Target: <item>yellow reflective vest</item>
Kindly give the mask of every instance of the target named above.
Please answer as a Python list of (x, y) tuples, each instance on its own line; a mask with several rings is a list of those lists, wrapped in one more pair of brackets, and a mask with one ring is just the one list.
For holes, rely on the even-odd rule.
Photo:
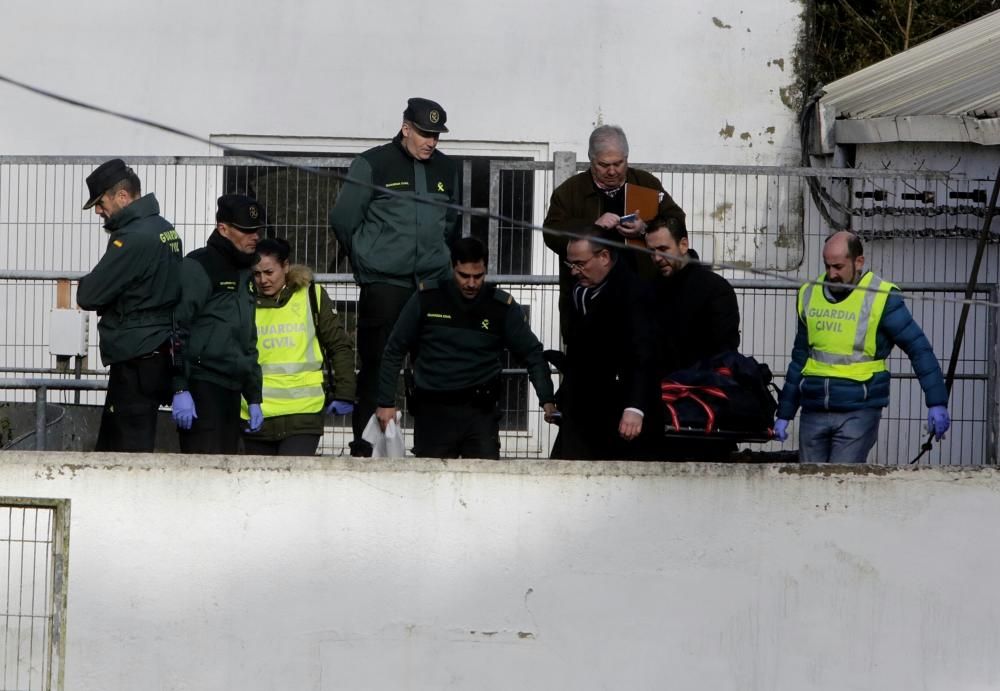
[[(283, 307), (257, 308), (256, 313), (257, 345), (259, 363), (263, 374), (263, 396), (262, 411), (265, 418), (295, 414), (321, 412), (325, 401), (323, 387), (322, 352), (317, 336), (309, 302), (308, 286), (296, 291)], [(242, 402), (242, 418), (249, 419), (246, 402)], [(317, 291), (323, 288), (315, 286)]]
[[(800, 319), (806, 324), (809, 343), (808, 358), (802, 372), (803, 376), (836, 377), (862, 382), (887, 369), (885, 358), (875, 358), (877, 329), (884, 311), (889, 292), (895, 285), (878, 277), (872, 272), (867, 272), (847, 298), (840, 302), (835, 303), (828, 300), (822, 285), (813, 282), (802, 286), (798, 293), (797, 308)], [(817, 281), (827, 280), (824, 273)]]

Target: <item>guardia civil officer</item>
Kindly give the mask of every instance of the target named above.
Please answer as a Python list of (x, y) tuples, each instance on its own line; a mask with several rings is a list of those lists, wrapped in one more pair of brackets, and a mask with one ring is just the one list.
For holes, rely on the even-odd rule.
[(556, 409), (551, 378), (541, 344), (528, 325), (523, 311), (509, 294), (485, 282), (487, 258), (485, 246), (475, 238), (462, 238), (454, 243), (451, 250), (452, 278), (421, 286), (404, 307), (386, 345), (380, 373), (376, 414), (383, 428), (395, 417), (395, 398), (398, 375), (404, 355), (411, 352), (415, 387), (413, 401), (415, 455), (426, 457), (500, 458), (498, 397), (502, 354), (506, 347), (525, 364), (548, 423), (555, 421)]
[(186, 453), (238, 453), (241, 445), (241, 397), (248, 403), (248, 431), (255, 432), (262, 426), (262, 378), (256, 345), (255, 306), (256, 297), (252, 274), (259, 231), (267, 225), (264, 206), (244, 195), (228, 194), (218, 198), (216, 226), (205, 247), (189, 253), (182, 263), (182, 296), (176, 311), (179, 368), (174, 377), (173, 418), (178, 426), (181, 450)]
[(108, 388), (96, 447), (97, 451), (149, 452), (154, 449), (157, 411), (160, 405), (170, 402), (171, 369), (170, 346), (173, 310), (180, 297), (181, 240), (171, 224), (161, 216), (157, 201), (153, 194), (142, 195), (140, 178), (120, 159), (112, 159), (102, 164), (86, 178), (90, 198), (82, 209), (93, 209), (104, 221), (104, 228), (109, 234), (105, 253), (91, 272), (79, 281), (77, 301), (81, 308), (95, 311), (101, 316), (98, 325), (102, 363), (109, 366)]
[(341, 246), (348, 251), (356, 282), (360, 285), (357, 340), (360, 369), (357, 381), (357, 406), (353, 419), (355, 439), (350, 445), (353, 456), (371, 456), (372, 446), (362, 439), (362, 430), (375, 409), (381, 357), (388, 337), (402, 309), (421, 281), (432, 282), (450, 277), (448, 246), (460, 235), (456, 211), (445, 206), (418, 203), (423, 199), (452, 204), (459, 202), (458, 168), (452, 159), (436, 149), (440, 134), (448, 132), (446, 111), (437, 103), (425, 98), (409, 98), (399, 132), (392, 141), (364, 152), (351, 163), (349, 179), (369, 183), (365, 186), (345, 183), (330, 214), (330, 223)]
[(787, 440), (789, 423), (801, 406), (799, 461), (805, 463), (863, 463), (876, 441), (883, 407), (889, 404), (890, 374), (885, 360), (897, 344), (910, 358), (928, 407), (928, 429), (939, 441), (951, 425), (947, 408), (948, 394), (939, 363), (926, 336), (908, 310), (896, 286), (864, 268), (863, 246), (859, 237), (850, 231), (840, 231), (827, 238), (822, 254), (826, 272), (816, 281), (801, 286), (797, 299), (798, 327), (777, 414), (775, 436), (781, 441)]

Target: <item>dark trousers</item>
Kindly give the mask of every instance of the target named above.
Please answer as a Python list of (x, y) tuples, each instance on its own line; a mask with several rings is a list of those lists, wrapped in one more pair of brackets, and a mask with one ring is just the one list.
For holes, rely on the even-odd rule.
[(178, 429), (180, 449), (184, 453), (217, 454), (235, 454), (240, 452), (242, 422), (240, 416), (241, 393), (203, 380), (190, 380), (189, 391), (193, 399), (197, 416), (190, 430)]
[(289, 436), (280, 440), (259, 440), (244, 436), (244, 453), (250, 455), (293, 456), (310, 456), (315, 455), (319, 442), (319, 435), (299, 434)]
[(478, 407), (465, 402), (459, 403), (426, 402), (421, 400), (418, 412), (414, 416), (414, 454), (419, 457), (438, 458), (468, 458), (499, 459), (500, 453), (499, 428), (499, 412), (495, 406), (491, 408)]
[(644, 411), (642, 431), (636, 439), (629, 441), (623, 440), (619, 433), (619, 424), (625, 408), (624, 395), (618, 382), (603, 378), (595, 381), (587, 372), (577, 375), (567, 371), (557, 395), (557, 403), (562, 415), (559, 431), (551, 453), (552, 459), (575, 460), (648, 460), (651, 456), (653, 439), (661, 436), (662, 432), (650, 424), (652, 417), (649, 410)]
[(108, 388), (95, 450), (101, 452), (153, 452), (155, 444), (156, 426), (158, 407), (169, 400), (171, 377), (169, 357), (158, 352), (148, 356), (110, 365)]
[(354, 439), (351, 445), (352, 456), (371, 456), (371, 445), (362, 439), (362, 433), (369, 419), (375, 413), (380, 366), (385, 345), (403, 307), (415, 290), (384, 284), (361, 285), (358, 307), (357, 342), (360, 364), (357, 382), (357, 400), (352, 419)]

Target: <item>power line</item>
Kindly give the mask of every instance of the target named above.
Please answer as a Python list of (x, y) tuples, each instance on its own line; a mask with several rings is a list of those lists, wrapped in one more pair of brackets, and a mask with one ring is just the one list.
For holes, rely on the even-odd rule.
[[(584, 232), (552, 229), (511, 217), (457, 204), (396, 191), (331, 170), (318, 168), (261, 152), (221, 144), (196, 134), (146, 118), (129, 114), (60, 94), (0, 74), (0, 81), (45, 98), (168, 133), (242, 156), (291, 168), (304, 172), (360, 186), (387, 195), (406, 199), (412, 202), (455, 211), (462, 214), (496, 220), (514, 227), (570, 239), (586, 239), (597, 244), (602, 244), (619, 251), (631, 251), (653, 256), (659, 254), (670, 259), (682, 259), (673, 255), (604, 238), (590, 236)], [(753, 266), (714, 261), (707, 262), (685, 256), (686, 261), (715, 269), (726, 269), (745, 272), (799, 287), (808, 283), (841, 288), (843, 284), (814, 280), (805, 281), (793, 279), (778, 273)], [(919, 296), (907, 294), (905, 298), (910, 300), (994, 307), (1000, 307), (1000, 303), (967, 298), (951, 298), (944, 296)], [(855, 286), (855, 289), (877, 292), (888, 292), (881, 289)], [(824, 214), (829, 223), (833, 220)]]

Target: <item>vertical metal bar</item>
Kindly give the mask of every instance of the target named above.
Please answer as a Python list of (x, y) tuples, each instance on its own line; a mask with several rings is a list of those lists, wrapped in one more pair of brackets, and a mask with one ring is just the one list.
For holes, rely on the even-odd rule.
[(5, 602), (2, 610), (4, 614), (3, 640), (2, 665), (2, 680), (3, 688), (7, 688), (7, 676), (8, 668), (7, 661), (9, 646), (10, 620), (11, 580), (13, 553), (12, 555), (13, 543), (12, 535), (13, 531), (13, 507), (8, 507), (8, 516), (6, 537), (7, 547), (5, 594)]
[[(462, 206), (467, 207), (472, 207), (472, 160), (467, 158), (462, 161)], [(471, 215), (463, 212), (462, 221), (462, 237), (467, 237), (471, 235)]]
[(36, 410), (35, 421), (36, 445), (36, 450), (45, 450), (46, 446), (46, 410), (47, 386), (38, 386), (36, 389), (36, 397), (35, 406)]
[(22, 627), (24, 616), (24, 571), (25, 549), (26, 511), (22, 507), (21, 514), (21, 525), (18, 543), (19, 550), (18, 579), (17, 629), (15, 647), (15, 660), (14, 689), (20, 689), (21, 661)]
[(33, 510), (34, 521), (32, 537), (30, 541), (31, 549), (31, 575), (30, 579), (31, 585), (30, 598), (28, 614), (28, 668), (27, 672), (28, 680), (28, 688), (32, 688), (32, 672), (34, 665), (35, 640), (36, 598), (38, 586), (38, 550), (41, 543), (43, 549), (47, 549), (47, 542), (40, 542), (38, 538), (38, 526), (39, 510), (36, 506)]
[(985, 435), (985, 464), (990, 465), (997, 465), (1000, 457), (1000, 417), (998, 381), (1000, 377), (1000, 332), (1000, 313), (1000, 309), (996, 306), (1000, 297), (1000, 284), (992, 284), (988, 294), (991, 304), (987, 309), (987, 332), (988, 336), (987, 369), (987, 395)]
[(553, 155), (553, 190), (558, 187), (569, 178), (576, 174), (576, 170), (577, 160), (575, 152), (557, 151)]
[(68, 569), (70, 518), (70, 499), (57, 500), (53, 513), (52, 538), (52, 582), (50, 611), (51, 615), (51, 623), (50, 644), (47, 648), (49, 673), (46, 677), (46, 691), (61, 691), (64, 687), (64, 666), (66, 642), (66, 617), (68, 582)]
[(500, 169), (498, 160), (491, 159), (489, 165), (489, 202), (490, 216), (488, 224), (487, 246), (489, 255), (488, 260), (488, 274), (498, 274), (499, 223), (496, 217), (500, 211)]

